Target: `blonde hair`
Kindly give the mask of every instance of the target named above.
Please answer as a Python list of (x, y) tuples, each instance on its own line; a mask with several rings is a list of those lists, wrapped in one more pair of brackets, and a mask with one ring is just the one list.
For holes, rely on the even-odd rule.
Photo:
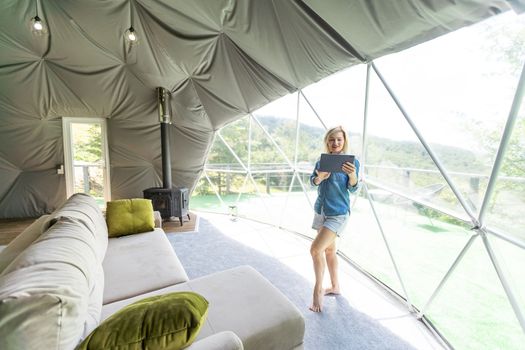
[(338, 132), (342, 132), (344, 140), (344, 144), (343, 146), (342, 153), (347, 153), (348, 149), (348, 140), (347, 133), (342, 126), (338, 126), (332, 128), (327, 131), (324, 137), (324, 145), (326, 153), (330, 153), (330, 150), (328, 146), (328, 141), (330, 137), (334, 134)]

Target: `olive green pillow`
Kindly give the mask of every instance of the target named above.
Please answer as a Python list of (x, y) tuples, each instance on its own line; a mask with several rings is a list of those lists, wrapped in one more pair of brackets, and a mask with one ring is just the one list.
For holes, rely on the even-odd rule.
[(150, 231), (154, 230), (154, 223), (153, 208), (151, 200), (147, 199), (135, 198), (137, 199), (126, 199), (111, 201), (107, 202), (106, 215), (106, 219), (109, 237), (115, 237)]
[(115, 349), (124, 350), (161, 349), (178, 350), (190, 345), (196, 337), (207, 316), (208, 302), (205, 298), (195, 292), (176, 292), (168, 294), (150, 297), (136, 302), (125, 307), (111, 316), (103, 322), (78, 346), (76, 350)]

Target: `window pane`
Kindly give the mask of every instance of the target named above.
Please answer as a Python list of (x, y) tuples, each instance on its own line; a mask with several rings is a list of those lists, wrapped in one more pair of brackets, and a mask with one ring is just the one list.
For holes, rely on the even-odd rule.
[(487, 225), (511, 234), (515, 235), (525, 241), (525, 216), (523, 213), (525, 206), (525, 102), (522, 105), (519, 116), (515, 124), (502, 164), (493, 195), (488, 208), (487, 221)]
[(517, 302), (522, 314), (525, 314), (525, 269), (522, 268), (525, 266), (525, 250), (522, 248), (496, 237), (489, 236), (489, 240), (494, 251), (497, 261), (505, 276), (507, 282)]
[[(390, 257), (376, 220), (373, 214), (372, 209), (366, 197), (359, 197), (352, 208), (351, 216), (339, 242), (339, 249), (355, 263), (401, 295), (404, 295), (401, 285), (397, 277)], [(364, 194), (363, 190), (360, 194)]]
[[(498, 148), (493, 146), (491, 139), (499, 140), (512, 100), (524, 58), (525, 27), (522, 16), (517, 16), (512, 10), (507, 13), (493, 17), (485, 21), (443, 36), (399, 53), (376, 60), (376, 64), (409, 115), (440, 160), (459, 189), (473, 208), (479, 208), (486, 189), (487, 182)], [(398, 134), (397, 125), (385, 121), (383, 130), (393, 134)], [(371, 105), (377, 110), (376, 114), (386, 116), (382, 106), (373, 101)], [(412, 167), (419, 167), (417, 157)]]
[[(285, 198), (285, 206), (280, 216), (280, 226), (293, 231), (302, 233), (311, 237), (315, 237), (315, 232), (311, 227), (313, 216), (313, 209), (308, 200), (307, 195), (303, 190), (298, 178), (302, 175), (295, 175), (289, 179), (293, 180), (290, 184), (289, 190)], [(308, 192), (308, 187), (306, 187)]]
[(252, 113), (263, 125), (268, 132), (274, 139), (284, 152), (288, 159), (293, 162), (294, 158), (296, 134), (297, 104), (297, 92), (283, 97), (257, 110)]
[(319, 158), (321, 153), (325, 152), (324, 147), (324, 140), (325, 129), (323, 125), (312, 109), (307, 103), (302, 96), (300, 96), (299, 103), (299, 121), (300, 123), (298, 137), (299, 135), (297, 150), (297, 163), (300, 168), (311, 171), (315, 163)]
[(478, 237), (464, 257), (427, 311), (427, 316), (454, 347), (460, 349), (522, 349), (525, 342), (525, 336), (513, 311), (480, 237)]
[[(275, 128), (280, 126), (278, 121), (283, 119), (269, 118), (264, 118), (260, 120), (263, 125), (264, 129), (254, 120), (252, 121), (251, 134), (251, 159), (250, 168), (252, 172), (259, 172), (267, 170), (274, 170), (278, 169), (287, 170), (292, 170), (291, 166), (287, 161), (285, 157), (273, 143), (263, 130), (273, 129), (275, 133)], [(293, 162), (293, 157), (292, 160), (288, 159), (288, 161)], [(292, 131), (290, 136), (294, 135)]]
[[(215, 135), (214, 141), (207, 160), (206, 169), (221, 170), (240, 171), (244, 171), (244, 168), (234, 155), (219, 136), (220, 135)], [(228, 132), (225, 133), (229, 136), (231, 136)], [(220, 130), (223, 132), (224, 129)]]
[(226, 208), (224, 208), (216, 193), (217, 187), (211, 184), (206, 177), (206, 172), (204, 172), (200, 179), (192, 194), (190, 202), (190, 207), (193, 209), (208, 211), (227, 213)]
[[(303, 92), (307, 99), (328, 128), (341, 125), (346, 129), (349, 134), (350, 142), (349, 153), (361, 155), (361, 145), (363, 125), (366, 73), (366, 65), (358, 65), (338, 73), (332, 75), (322, 80), (303, 89)], [(301, 105), (308, 102), (301, 100)]]
[[(365, 172), (369, 181), (373, 184), (380, 185), (395, 192), (401, 193), (416, 201), (427, 203), (447, 211), (453, 212), (455, 216), (468, 219), (464, 210), (430, 156), (407, 121), (401, 113), (376, 75), (372, 74), (370, 78), (370, 98), (372, 102), (369, 107), (367, 148)], [(456, 150), (449, 153), (454, 157), (464, 158), (467, 153)]]

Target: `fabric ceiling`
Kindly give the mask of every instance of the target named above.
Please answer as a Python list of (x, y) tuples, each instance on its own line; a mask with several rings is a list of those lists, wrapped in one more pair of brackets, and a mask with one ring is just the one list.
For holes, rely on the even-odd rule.
[[(173, 123), (170, 127), (173, 184), (193, 189), (200, 175), (217, 129), (274, 100), (341, 70), (417, 44), (507, 10), (521, 1), (485, 0), (403, 0), (393, 1), (371, 0), (204, 0), (186, 1), (162, 0), (66, 1), (2, 0), (0, 6), (0, 218), (33, 217), (53, 210), (66, 199), (64, 176), (57, 174), (56, 166), (64, 163), (62, 117), (101, 117), (107, 119), (112, 198), (142, 197), (142, 189), (162, 185), (160, 136), (155, 87), (164, 87), (172, 92)], [(47, 32), (39, 35), (30, 30), (30, 21), (37, 11), (45, 23)], [(133, 24), (140, 41), (132, 46), (124, 38), (124, 33)]]

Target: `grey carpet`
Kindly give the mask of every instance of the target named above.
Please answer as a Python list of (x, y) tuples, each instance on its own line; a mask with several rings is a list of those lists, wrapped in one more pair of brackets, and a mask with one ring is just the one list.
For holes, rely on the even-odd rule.
[(168, 235), (170, 240), (190, 279), (242, 265), (250, 265), (256, 269), (287, 296), (302, 312), (306, 322), (305, 343), (305, 350), (370, 349), (414, 349), (413, 347), (395, 335), (370, 317), (352, 308), (343, 296), (331, 297), (325, 299), (322, 313), (312, 313), (307, 307), (311, 301), (312, 284), (297, 273), (279, 261), (242, 244), (226, 236), (207, 219), (200, 218), (199, 233)]

